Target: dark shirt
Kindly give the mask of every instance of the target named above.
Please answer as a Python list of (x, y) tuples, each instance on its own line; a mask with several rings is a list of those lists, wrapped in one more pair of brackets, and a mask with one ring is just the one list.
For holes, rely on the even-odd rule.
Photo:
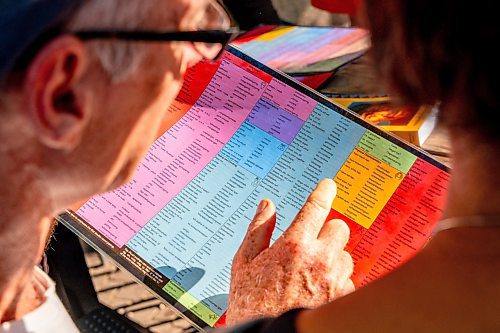
[(279, 25), (281, 22), (276, 11), (273, 6), (271, 0), (231, 0), (223, 0), (224, 4), (238, 24), (242, 30), (248, 30), (260, 24), (271, 25)]
[(302, 309), (294, 309), (276, 318), (265, 318), (246, 323), (236, 327), (228, 328), (218, 333), (296, 333), (295, 324), (295, 319), (297, 315)]

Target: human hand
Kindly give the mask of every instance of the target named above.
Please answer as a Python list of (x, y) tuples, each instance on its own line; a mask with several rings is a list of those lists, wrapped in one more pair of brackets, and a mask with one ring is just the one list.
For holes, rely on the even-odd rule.
[(268, 200), (264, 200), (260, 203), (255, 216), (240, 247), (233, 260), (228, 309), (226, 315), (226, 323), (233, 324), (262, 316), (276, 316), (292, 308), (305, 307), (316, 307), (354, 290), (354, 285), (350, 279), (353, 269), (352, 258), (344, 249), (349, 237), (349, 228), (342, 220), (332, 220), (325, 222), (336, 194), (336, 186), (332, 179), (325, 179), (320, 182), (286, 231), (269, 247), (271, 238), (276, 222), (276, 213), (274, 204)]

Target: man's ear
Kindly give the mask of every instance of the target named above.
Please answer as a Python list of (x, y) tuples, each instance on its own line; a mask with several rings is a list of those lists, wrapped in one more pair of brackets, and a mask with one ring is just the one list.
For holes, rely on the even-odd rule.
[(89, 55), (82, 41), (73, 36), (62, 36), (55, 39), (43, 47), (28, 66), (24, 89), (25, 94), (28, 98), (28, 111), (41, 142), (50, 148), (64, 150), (71, 150), (77, 146), (80, 140), (87, 123), (91, 115), (92, 109), (86, 101), (83, 85), (80, 80), (87, 69)]

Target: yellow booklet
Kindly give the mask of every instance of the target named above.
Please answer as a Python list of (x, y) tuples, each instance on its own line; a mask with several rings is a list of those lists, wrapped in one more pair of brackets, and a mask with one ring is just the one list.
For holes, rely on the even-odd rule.
[(348, 108), (359, 115), (363, 119), (370, 122), (384, 130), (394, 134), (406, 141), (418, 146), (422, 145), (429, 136), (436, 124), (437, 120), (437, 106), (428, 106), (414, 107), (406, 105), (399, 105), (391, 103), (391, 97), (370, 97), (368, 98), (331, 98), (332, 101)]

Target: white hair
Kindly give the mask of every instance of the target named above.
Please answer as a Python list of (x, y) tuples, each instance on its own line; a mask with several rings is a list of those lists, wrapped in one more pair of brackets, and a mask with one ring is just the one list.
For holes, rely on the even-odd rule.
[[(88, 0), (82, 6), (74, 15), (68, 24), (69, 31), (73, 31), (89, 29), (121, 29), (123, 30), (140, 28), (148, 19), (158, 2), (155, 0)], [(145, 54), (145, 48), (141, 43), (121, 41), (96, 40), (88, 42), (89, 48), (99, 61), (112, 82), (115, 83), (123, 80), (136, 72)]]

